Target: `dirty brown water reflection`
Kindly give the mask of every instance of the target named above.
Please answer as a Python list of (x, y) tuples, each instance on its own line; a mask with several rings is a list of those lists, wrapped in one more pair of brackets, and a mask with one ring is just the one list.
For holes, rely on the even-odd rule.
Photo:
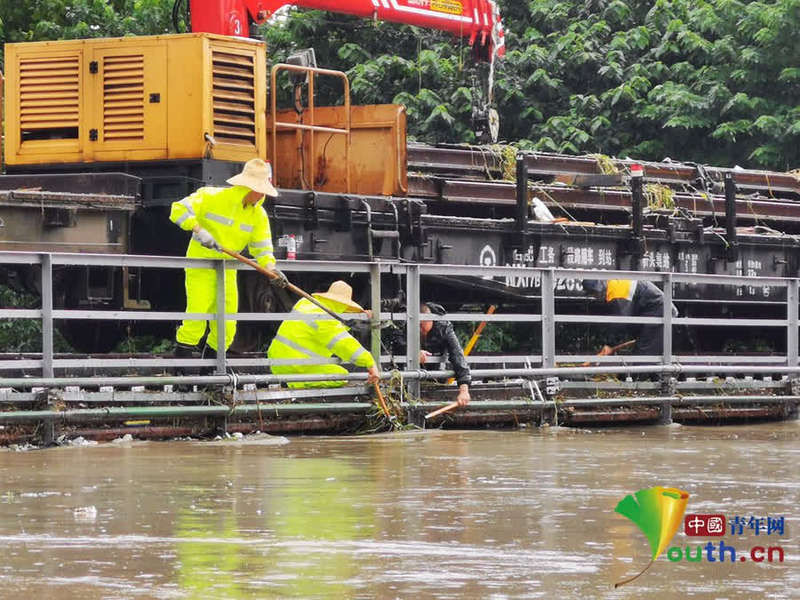
[[(77, 599), (156, 598), (488, 598), (800, 598), (798, 471), (800, 425), (796, 422), (715, 428), (676, 426), (635, 429), (575, 430), (558, 428), (497, 432), (417, 432), (358, 437), (259, 438), (236, 442), (184, 442), (114, 444), (24, 452), (0, 451), (0, 545), (0, 597)], [(674, 485), (690, 492), (689, 512), (786, 516), (785, 563), (670, 563), (663, 555), (638, 582), (614, 591), (611, 583), (640, 570), (650, 557), (645, 536), (612, 509), (624, 495), (652, 485)], [(744, 548), (765, 540), (750, 535), (738, 540), (727, 535), (725, 541)], [(687, 538), (680, 531), (673, 541), (683, 545)]]

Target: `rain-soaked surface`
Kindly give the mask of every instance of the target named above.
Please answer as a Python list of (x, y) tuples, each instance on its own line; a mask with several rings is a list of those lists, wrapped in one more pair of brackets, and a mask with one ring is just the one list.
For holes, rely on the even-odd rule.
[[(4, 598), (108, 599), (125, 598), (462, 598), (800, 598), (800, 519), (798, 475), (800, 424), (795, 422), (714, 428), (680, 426), (587, 430), (551, 428), (498, 432), (415, 432), (358, 437), (248, 438), (242, 441), (126, 443), (20, 452), (0, 451), (0, 596)], [(784, 535), (750, 531), (718, 538), (689, 538), (679, 529), (672, 545), (694, 547), (722, 539), (738, 551), (736, 562), (696, 562), (670, 562), (664, 554), (640, 579), (615, 591), (611, 584), (642, 569), (651, 554), (644, 534), (612, 509), (625, 495), (654, 485), (676, 486), (690, 493), (687, 512), (746, 517), (785, 517)], [(755, 546), (782, 546), (784, 563), (752, 562), (748, 551)]]

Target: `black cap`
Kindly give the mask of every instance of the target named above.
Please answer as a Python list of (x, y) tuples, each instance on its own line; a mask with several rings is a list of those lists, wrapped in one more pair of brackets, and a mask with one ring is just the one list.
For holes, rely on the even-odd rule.
[(606, 282), (602, 280), (586, 279), (582, 281), (583, 288), (585, 293), (592, 296), (601, 297), (605, 294)]

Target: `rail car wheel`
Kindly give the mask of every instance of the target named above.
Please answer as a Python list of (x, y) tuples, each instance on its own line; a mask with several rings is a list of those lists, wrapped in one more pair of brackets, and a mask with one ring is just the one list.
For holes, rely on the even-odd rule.
[[(125, 335), (125, 324), (119, 321), (105, 320), (67, 319), (55, 321), (55, 326), (70, 346), (77, 352), (94, 353), (109, 352), (123, 340)], [(108, 288), (118, 290), (119, 286), (114, 284), (121, 274), (117, 272), (101, 273), (92, 280), (92, 273), (85, 269), (66, 268), (54, 272), (53, 281), (53, 304), (55, 309), (78, 309), (93, 310), (109, 304), (114, 305), (113, 292), (110, 298), (97, 301), (87, 294), (86, 289), (91, 290), (98, 276), (114, 278)]]
[[(290, 309), (292, 305), (287, 306), (278, 296), (276, 288), (270, 285), (267, 279), (259, 274), (247, 272), (240, 272), (238, 276), (239, 300), (239, 312), (261, 313), (286, 311)], [(233, 353), (239, 353), (265, 351), (266, 347), (277, 330), (280, 322), (264, 322), (242, 321), (237, 324), (237, 333), (229, 350)]]

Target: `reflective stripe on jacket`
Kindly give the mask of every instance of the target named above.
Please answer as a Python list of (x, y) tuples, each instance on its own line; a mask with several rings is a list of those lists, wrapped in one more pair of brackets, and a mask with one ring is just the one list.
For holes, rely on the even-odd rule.
[[(189, 196), (172, 204), (170, 216), (170, 220), (186, 231), (191, 231), (196, 224), (208, 230), (221, 246), (239, 253), (247, 246), (251, 255), (261, 266), (272, 267), (275, 263), (270, 225), (268, 217), (263, 207), (263, 198), (254, 205), (243, 205), (243, 200), (250, 190), (242, 185), (228, 188), (202, 187)], [(192, 238), (187, 249), (186, 256), (197, 258), (220, 258), (231, 259), (229, 256), (204, 247)]]
[[(289, 359), (328, 358), (335, 355), (344, 361), (366, 368), (374, 366), (373, 356), (349, 333), (349, 328), (332, 318), (311, 321), (286, 320), (282, 323), (268, 350), (268, 357), (272, 359)], [(326, 314), (307, 299), (300, 299), (293, 308), (293, 312), (308, 314)], [(336, 312), (342, 312), (344, 306), (324, 298), (317, 298), (323, 305)], [(303, 372), (314, 373), (316, 365), (303, 365)]]

